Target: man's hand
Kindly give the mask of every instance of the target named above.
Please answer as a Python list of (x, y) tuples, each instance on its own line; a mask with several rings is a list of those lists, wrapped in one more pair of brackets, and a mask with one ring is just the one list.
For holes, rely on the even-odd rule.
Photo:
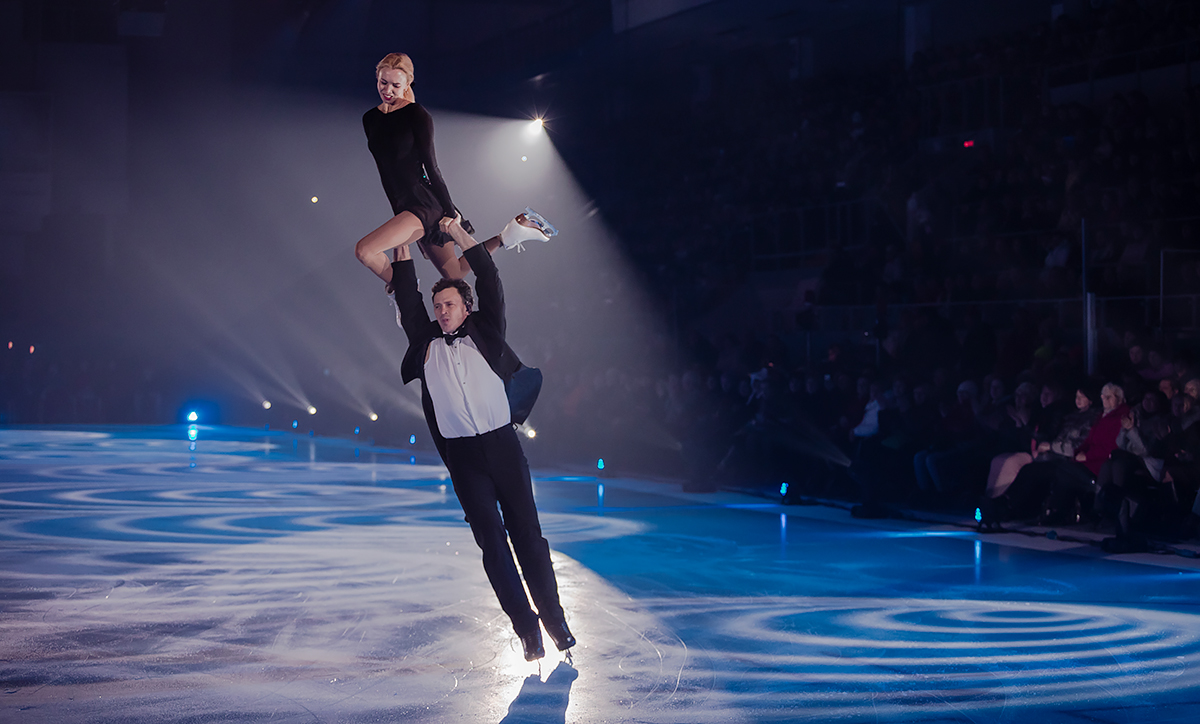
[(1086, 454), (1082, 452), (1075, 454), (1075, 460), (1078, 462), (1085, 462), (1087, 459)]
[(441, 230), (451, 236), (455, 243), (461, 250), (465, 250), (477, 244), (476, 240), (467, 233), (462, 227), (460, 222), (461, 214), (454, 217), (444, 217), (439, 222), (439, 226)]

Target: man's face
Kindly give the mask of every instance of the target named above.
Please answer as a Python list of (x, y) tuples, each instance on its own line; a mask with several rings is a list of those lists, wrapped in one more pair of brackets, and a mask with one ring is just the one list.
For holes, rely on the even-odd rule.
[(451, 287), (442, 290), (435, 295), (433, 299), (434, 314), (443, 333), (449, 333), (458, 329), (466, 318), (468, 313), (460, 293), (456, 288)]
[(1184, 389), (1185, 393), (1193, 399), (1193, 400), (1200, 399), (1200, 379), (1191, 379), (1185, 384)]

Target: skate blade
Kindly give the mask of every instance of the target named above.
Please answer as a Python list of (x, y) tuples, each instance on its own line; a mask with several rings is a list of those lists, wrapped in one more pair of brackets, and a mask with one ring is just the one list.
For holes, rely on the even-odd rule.
[(558, 230), (544, 217), (529, 207), (526, 207), (524, 212), (526, 217), (534, 223), (538, 229), (549, 238), (558, 234)]

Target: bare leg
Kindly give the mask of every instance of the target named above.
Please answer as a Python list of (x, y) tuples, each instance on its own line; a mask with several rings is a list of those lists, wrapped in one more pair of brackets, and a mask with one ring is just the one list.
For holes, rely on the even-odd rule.
[(403, 211), (363, 238), (356, 244), (356, 257), (385, 283), (391, 283), (390, 257), (387, 252), (398, 247), (408, 245), (424, 236), (425, 232), (422, 222), (411, 212)]

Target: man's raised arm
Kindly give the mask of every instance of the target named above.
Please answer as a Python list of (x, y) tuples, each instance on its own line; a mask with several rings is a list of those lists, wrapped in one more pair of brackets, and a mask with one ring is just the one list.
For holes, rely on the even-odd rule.
[(442, 220), (441, 226), (452, 238), (462, 251), (476, 276), (475, 291), (478, 302), (476, 313), (481, 313), (502, 336), (506, 334), (505, 305), (503, 291), (497, 269), (491, 256), (484, 245), (478, 242), (464, 230), (457, 220)]
[(394, 298), (401, 316), (401, 323), (411, 346), (424, 341), (431, 320), (420, 293), (414, 265), (409, 248), (409, 244), (396, 250), (396, 261), (392, 262)]

